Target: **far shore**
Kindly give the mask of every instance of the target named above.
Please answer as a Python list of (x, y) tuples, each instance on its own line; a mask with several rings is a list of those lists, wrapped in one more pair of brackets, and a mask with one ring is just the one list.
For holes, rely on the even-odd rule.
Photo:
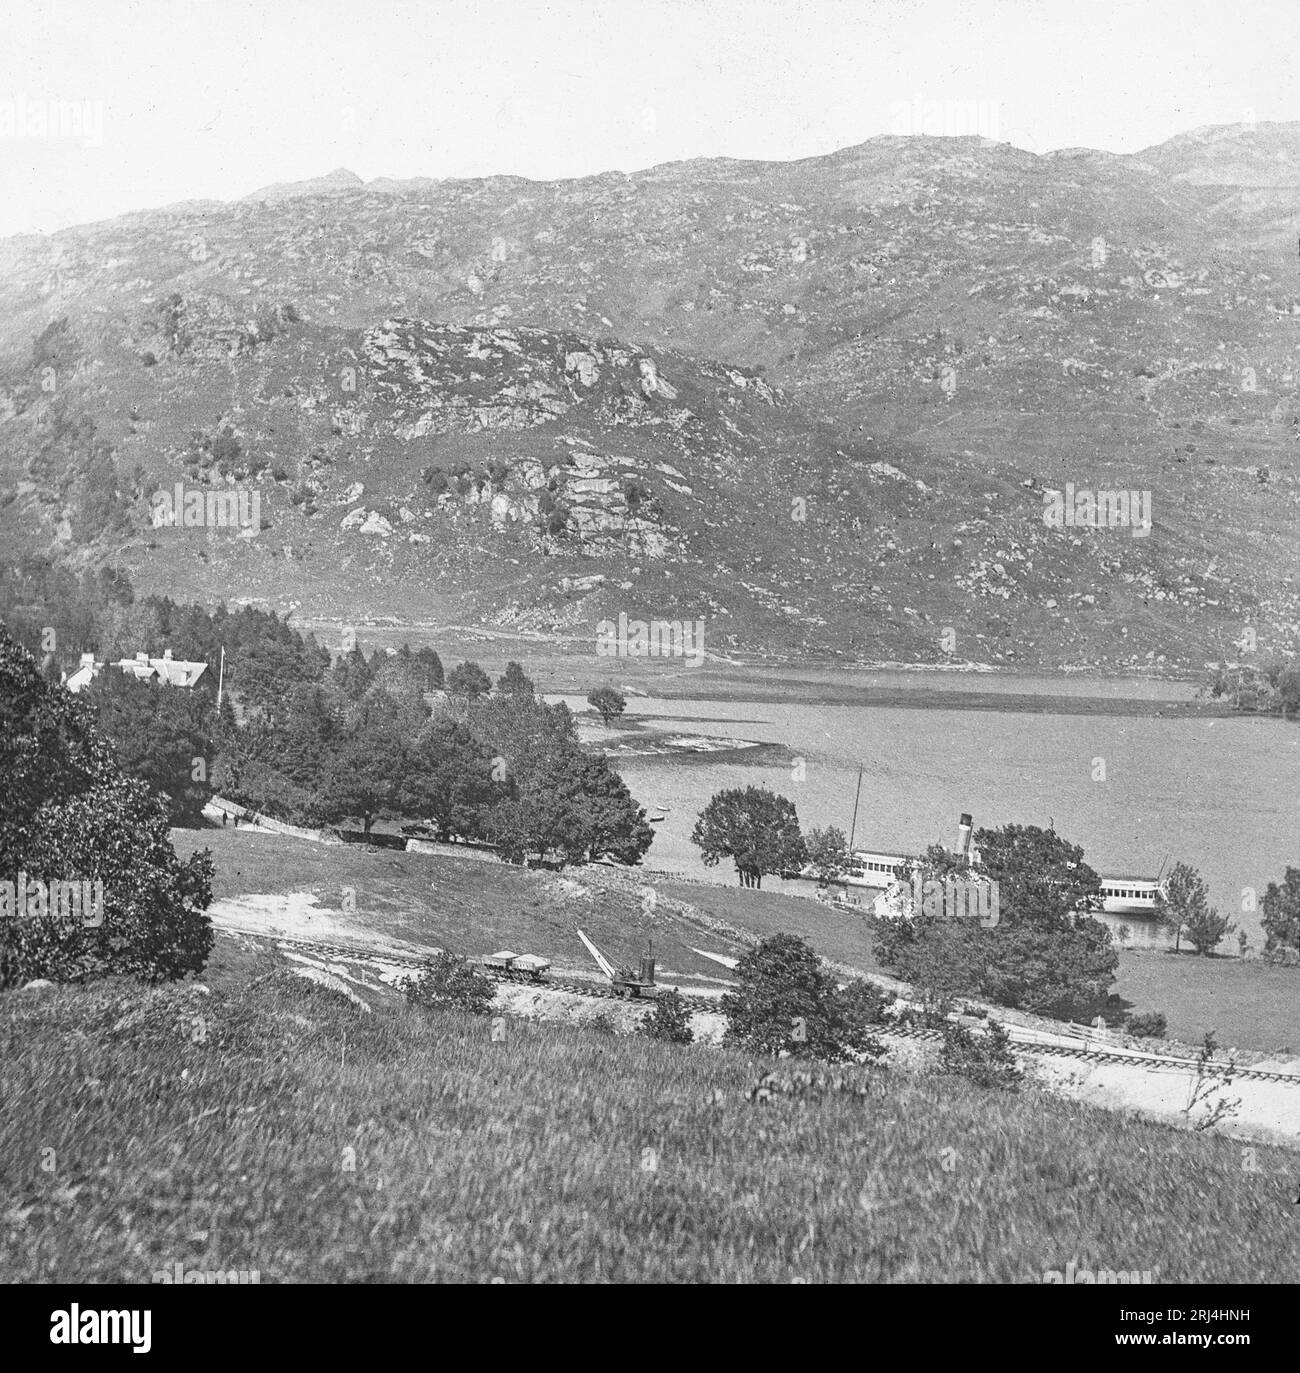
[[(874, 663), (807, 657), (708, 654), (697, 666), (681, 658), (626, 659), (597, 656), (589, 640), (497, 629), (385, 621), (355, 624), (356, 637), (365, 649), (431, 645), (448, 668), (465, 658), (478, 662), (493, 678), (515, 659), (546, 695), (583, 695), (597, 684), (612, 684), (629, 694), (664, 700), (712, 700), (724, 703), (795, 704), (1161, 718), (1236, 718), (1240, 714), (1223, 702), (1201, 698), (1203, 677), (1188, 677), (1186, 667), (1154, 663), (1149, 671), (1111, 671), (1096, 665), (1056, 668), (994, 666), (978, 662)], [(331, 623), (295, 616), (294, 626), (331, 646)]]

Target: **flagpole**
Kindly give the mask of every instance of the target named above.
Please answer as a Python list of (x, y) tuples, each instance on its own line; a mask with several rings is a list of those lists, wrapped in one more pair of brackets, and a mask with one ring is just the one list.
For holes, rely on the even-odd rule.
[(224, 678), (224, 644), (221, 648), (221, 654), (219, 676), (219, 684), (217, 704), (217, 711), (220, 712)]
[(852, 855), (854, 841), (856, 830), (856, 821), (858, 810), (863, 769), (860, 766), (855, 797), (855, 801), (849, 846), (849, 854)]

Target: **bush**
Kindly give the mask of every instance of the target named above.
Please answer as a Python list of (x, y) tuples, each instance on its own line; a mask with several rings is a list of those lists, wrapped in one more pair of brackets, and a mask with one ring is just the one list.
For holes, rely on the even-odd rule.
[(409, 1002), (429, 1009), (457, 1009), (480, 1015), (488, 1014), (494, 998), (495, 989), (491, 980), (472, 966), (468, 961), (444, 949), (425, 964), (418, 979), (406, 987), (406, 995)]
[(1130, 1017), (1126, 1026), (1127, 1032), (1135, 1037), (1142, 1038), (1163, 1038), (1166, 1033), (1167, 1023), (1165, 1014), (1158, 1012), (1143, 1012)]
[(650, 1015), (642, 1021), (640, 1032), (647, 1037), (666, 1042), (684, 1044), (693, 1042), (694, 1034), (690, 1024), (690, 1014), (679, 992), (674, 989), (658, 996)]
[(736, 969), (738, 987), (721, 998), (721, 1008), (728, 1020), (724, 1043), (772, 1055), (781, 1053), (836, 1062), (865, 1054), (878, 1057), (884, 1049), (869, 1032), (868, 1025), (881, 1022), (868, 1018), (883, 1013), (872, 988), (865, 990), (859, 982), (838, 990), (832, 977), (823, 970), (813, 949), (802, 938), (780, 933), (764, 940), (740, 960)]
[(964, 1077), (980, 1087), (1017, 1090), (1023, 1076), (1011, 1050), (1009, 1034), (1000, 1022), (990, 1021), (984, 1034), (978, 1036), (969, 1029), (956, 1022), (948, 1022), (944, 1028), (939, 1071)]

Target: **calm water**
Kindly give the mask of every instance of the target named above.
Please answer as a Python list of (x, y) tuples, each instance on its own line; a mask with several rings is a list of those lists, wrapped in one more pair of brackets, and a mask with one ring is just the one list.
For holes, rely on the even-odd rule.
[[(1274, 720), (1126, 718), (915, 709), (666, 701), (640, 697), (629, 700), (627, 718), (654, 718), (666, 729), (786, 746), (804, 761), (805, 780), (795, 781), (788, 761), (700, 755), (659, 759), (612, 758), (639, 802), (668, 810), (646, 861), (650, 867), (733, 883), (731, 865), (706, 870), (688, 836), (708, 797), (722, 788), (762, 784), (795, 800), (802, 825), (851, 827), (858, 766), (864, 767), (856, 834), (856, 846), (917, 851), (931, 841), (954, 843), (959, 813), (971, 811), (977, 828), (1013, 822), (1046, 825), (1051, 817), (1059, 834), (1083, 847), (1089, 864), (1105, 875), (1153, 875), (1167, 857), (1196, 866), (1211, 887), (1211, 900), (1259, 943), (1258, 913), (1241, 915), (1242, 888), (1253, 887), (1261, 898), (1269, 880), (1281, 882), (1287, 862), (1300, 867), (1300, 727)], [(588, 710), (582, 697), (563, 697), (575, 712)]]

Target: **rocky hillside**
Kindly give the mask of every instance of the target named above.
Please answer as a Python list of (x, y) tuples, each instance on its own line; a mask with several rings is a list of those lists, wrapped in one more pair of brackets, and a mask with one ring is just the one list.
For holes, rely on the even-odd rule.
[[(1300, 641), (1297, 546), (1300, 125), (1204, 129), (1128, 158), (1078, 149), (1041, 157), (979, 139), (886, 138), (790, 165), (708, 160), (553, 184), (516, 179), (360, 183), (346, 173), (261, 191), (236, 204), (193, 203), (37, 238), (0, 240), (0, 535), (8, 546), (115, 559), (152, 590), (254, 599), (308, 616), (511, 626), (586, 641), (604, 616), (705, 617), (709, 650), (1052, 665), (1193, 666), (1231, 654), (1247, 623), (1265, 650)], [(264, 529), (239, 532), (151, 528), (149, 491), (176, 482), (255, 487)], [(1044, 527), (1043, 489), (1151, 490), (1152, 534)]]

